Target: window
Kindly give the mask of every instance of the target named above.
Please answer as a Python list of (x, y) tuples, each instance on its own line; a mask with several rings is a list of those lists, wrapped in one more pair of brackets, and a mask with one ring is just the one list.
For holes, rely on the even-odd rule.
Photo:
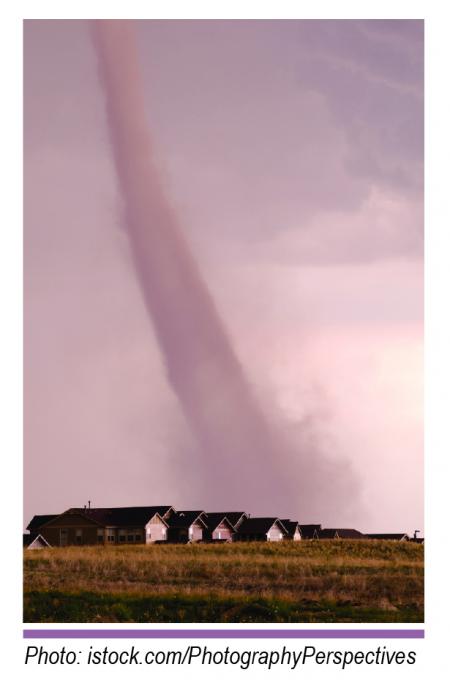
[(97, 529), (97, 542), (99, 543), (103, 543), (104, 541), (104, 529)]
[(115, 530), (110, 528), (108, 528), (106, 529), (107, 541), (110, 542), (115, 542)]
[(127, 537), (127, 541), (129, 542), (133, 542), (134, 538), (133, 534), (128, 534)]
[(135, 536), (135, 541), (141, 541), (141, 535), (140, 533), (136, 533)]
[(82, 543), (82, 529), (76, 529), (75, 534), (75, 541), (77, 545), (83, 544)]
[(119, 531), (119, 542), (126, 542), (126, 530), (122, 529), (120, 530)]

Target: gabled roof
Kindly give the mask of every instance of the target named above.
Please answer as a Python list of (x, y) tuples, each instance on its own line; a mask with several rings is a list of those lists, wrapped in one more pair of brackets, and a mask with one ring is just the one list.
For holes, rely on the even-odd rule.
[(51, 547), (45, 538), (40, 534), (31, 533), (29, 534), (23, 534), (23, 546), (27, 548), (31, 547), (35, 541), (39, 541), (43, 547)]
[(284, 526), (288, 534), (288, 535), (293, 536), (298, 528), (299, 528), (298, 522), (287, 519), (284, 519), (280, 520)]
[(383, 533), (381, 534), (366, 534), (366, 538), (385, 540), (408, 540), (409, 538), (406, 533)]
[(173, 508), (170, 506), (140, 506), (136, 507), (100, 508), (92, 508), (88, 509), (80, 508), (72, 508), (66, 512), (80, 514), (88, 517), (104, 526), (145, 526), (156, 514), (163, 518), (166, 513)]
[(332, 528), (325, 528), (317, 532), (319, 538), (324, 539), (337, 538), (337, 530)]
[(178, 511), (170, 516), (167, 522), (170, 528), (189, 527), (196, 523), (201, 523), (206, 529), (206, 513), (203, 511), (185, 511)]
[(62, 513), (55, 515), (42, 515), (34, 516), (27, 528), (33, 530), (38, 529), (65, 514), (77, 514), (101, 526), (131, 526), (142, 527), (146, 525), (151, 518), (157, 513), (162, 519), (167, 512), (174, 509), (170, 506), (144, 506), (140, 507), (97, 508), (70, 508)]
[(321, 529), (318, 533), (319, 538), (326, 539), (334, 538), (349, 539), (361, 539), (367, 537), (359, 531), (354, 529), (340, 528), (324, 528), (326, 529)]
[(222, 515), (222, 513), (218, 513), (214, 514), (209, 512), (204, 519), (205, 522), (209, 531), (213, 532), (220, 524), (224, 523), (234, 532), (236, 531), (234, 527), (225, 515)]
[(300, 531), (303, 538), (312, 538), (318, 535), (321, 530), (321, 524), (299, 524)]
[(273, 525), (278, 525), (283, 533), (287, 534), (287, 530), (279, 519), (274, 517), (267, 517), (265, 518), (249, 518), (245, 520), (239, 528), (239, 534), (266, 534)]
[(35, 515), (30, 522), (26, 528), (31, 531), (38, 529), (43, 526), (51, 520), (57, 517), (57, 514), (52, 514), (50, 515)]
[(233, 510), (232, 512), (208, 512), (206, 517), (215, 516), (219, 516), (226, 517), (232, 526), (236, 527), (242, 517), (248, 518), (250, 516), (246, 512), (242, 511), (238, 512)]

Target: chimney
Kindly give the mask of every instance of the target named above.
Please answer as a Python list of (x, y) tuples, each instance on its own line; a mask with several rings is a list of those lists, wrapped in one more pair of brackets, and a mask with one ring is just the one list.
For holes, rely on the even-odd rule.
[(91, 507), (91, 502), (92, 501), (88, 500), (88, 511), (90, 511)]

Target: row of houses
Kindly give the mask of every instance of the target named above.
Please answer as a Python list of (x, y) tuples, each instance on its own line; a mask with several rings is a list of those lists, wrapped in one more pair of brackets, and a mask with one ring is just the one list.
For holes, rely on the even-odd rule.
[(33, 516), (27, 528), (29, 533), (24, 535), (24, 546), (31, 548), (83, 545), (110, 545), (207, 542), (216, 543), (238, 541), (270, 541), (343, 538), (381, 538), (395, 540), (409, 540), (407, 534), (364, 534), (354, 529), (322, 529), (321, 525), (304, 525), (296, 521), (274, 517), (251, 517), (247, 512), (207, 512), (199, 510), (188, 510), (178, 511), (172, 506), (127, 507), (111, 508), (91, 508), (90, 504), (82, 508), (71, 508), (59, 514)]

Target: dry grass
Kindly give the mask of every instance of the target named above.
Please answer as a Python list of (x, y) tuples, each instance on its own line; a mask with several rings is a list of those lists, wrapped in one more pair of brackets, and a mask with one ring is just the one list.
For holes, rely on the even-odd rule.
[(154, 598), (158, 597), (209, 600), (214, 597), (215, 602), (236, 600), (242, 603), (249, 598), (267, 602), (339, 604), (348, 604), (355, 608), (389, 611), (394, 613), (406, 608), (413, 608), (419, 622), (423, 612), (423, 547), (410, 543), (375, 541), (306, 541), (299, 543), (245, 543), (226, 545), (202, 545), (130, 546), (50, 549), (25, 552), (24, 575), (26, 599), (38, 594), (92, 594), (113, 597)]

